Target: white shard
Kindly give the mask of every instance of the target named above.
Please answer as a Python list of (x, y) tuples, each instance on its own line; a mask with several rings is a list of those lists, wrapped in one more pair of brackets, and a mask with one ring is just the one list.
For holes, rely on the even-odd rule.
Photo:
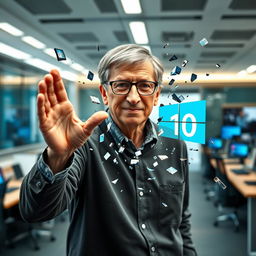
[(135, 154), (137, 156), (143, 155), (141, 154), (143, 153), (139, 150), (140, 151), (136, 151)]
[(158, 136), (160, 136), (164, 133), (163, 129), (160, 129), (158, 132)]
[(100, 104), (101, 103), (99, 99), (98, 98), (94, 96), (90, 96), (92, 103)]
[(119, 179), (116, 179), (111, 182), (114, 184), (116, 184)]
[(109, 124), (108, 122), (107, 129), (107, 133), (109, 131), (112, 124), (111, 121)]
[(100, 139), (100, 143), (104, 141), (104, 134), (101, 134), (100, 137), (99, 141)]
[(153, 165), (155, 168), (158, 164), (158, 162), (154, 162)]
[(161, 159), (159, 160), (163, 160), (168, 159), (168, 156), (166, 155), (159, 155), (157, 156)]
[(138, 159), (131, 159), (131, 160), (130, 164), (133, 165), (137, 164), (139, 161)]
[(121, 146), (118, 151), (120, 153), (121, 153), (126, 149), (122, 146)]
[(106, 160), (110, 157), (110, 153), (108, 151), (104, 156), (105, 160)]
[(177, 172), (177, 171), (174, 167), (170, 167), (167, 169), (165, 170), (171, 174), (173, 174)]
[(164, 207), (168, 207), (168, 205), (162, 202), (162, 204)]
[(154, 171), (156, 171), (152, 168), (147, 167), (147, 170), (151, 172)]
[(201, 46), (204, 46), (208, 44), (208, 40), (205, 38), (204, 38), (199, 41), (199, 42)]

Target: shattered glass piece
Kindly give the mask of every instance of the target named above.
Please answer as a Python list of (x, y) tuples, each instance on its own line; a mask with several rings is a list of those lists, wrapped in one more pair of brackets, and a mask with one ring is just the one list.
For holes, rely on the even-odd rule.
[(180, 158), (180, 161), (186, 161), (188, 159), (186, 158)]
[(157, 119), (157, 123), (161, 122), (163, 118), (164, 117), (160, 117)]
[(106, 135), (102, 134), (100, 136), (100, 140), (99, 138), (100, 143), (104, 141), (104, 136)]
[(149, 194), (150, 193), (153, 191), (149, 190)]
[(110, 156), (111, 155), (108, 151), (104, 156), (105, 160), (107, 160)]
[(136, 151), (135, 154), (137, 156), (143, 155), (141, 154), (143, 153), (139, 150), (140, 151)]
[(184, 99), (183, 95), (181, 95), (178, 97), (180, 101), (181, 103), (185, 98)]
[(209, 73), (206, 73), (206, 76), (209, 76)]
[(174, 93), (172, 95), (172, 99), (179, 103), (181, 102), (178, 96)]
[(156, 160), (157, 158), (157, 156), (155, 156), (152, 158)]
[(204, 46), (208, 44), (208, 40), (205, 38), (204, 38), (199, 41), (199, 42), (201, 46)]
[(176, 75), (181, 73), (181, 68), (178, 66), (176, 66), (172, 69), (171, 74), (172, 75)]
[(113, 161), (115, 164), (118, 164), (118, 162), (116, 158), (114, 158)]
[(169, 85), (171, 85), (176, 81), (173, 79), (171, 79), (169, 83)]
[(174, 167), (170, 167), (167, 169), (165, 170), (171, 174), (173, 174), (177, 172), (177, 171)]
[(94, 96), (90, 96), (92, 103), (100, 104), (100, 100), (96, 97)]
[(173, 148), (171, 154), (173, 154), (176, 148)]
[(176, 89), (180, 86), (178, 85), (177, 85), (173, 88)]
[(178, 59), (176, 55), (173, 55), (169, 60), (169, 61), (173, 61)]
[(115, 152), (118, 156), (118, 153), (115, 149)]
[(107, 133), (109, 131), (112, 124), (112, 122), (110, 122), (109, 124), (108, 122), (107, 129)]
[(154, 178), (150, 177), (146, 180), (155, 180), (156, 178), (157, 177), (152, 177)]
[(197, 75), (193, 73), (191, 75), (191, 80), (190, 78), (191, 82), (192, 82), (196, 80), (197, 79)]
[(133, 170), (133, 167), (131, 166), (129, 166), (129, 169)]
[(89, 148), (90, 151), (93, 151), (93, 148)]
[(139, 187), (138, 186), (138, 190), (145, 190), (143, 188)]
[(164, 207), (168, 207), (168, 205), (162, 202), (162, 204)]
[(123, 190), (123, 189), (121, 189), (120, 191), (122, 194)]
[(151, 145), (151, 147), (152, 149), (155, 145), (155, 143)]
[(147, 167), (147, 170), (151, 172), (156, 171), (152, 168)]
[(57, 60), (59, 61), (66, 60), (66, 56), (65, 55), (64, 50), (56, 48), (54, 48), (54, 50), (56, 54)]
[(160, 136), (164, 133), (163, 129), (160, 129), (158, 132), (158, 136)]
[(215, 66), (218, 68), (220, 68), (220, 64), (217, 63)]
[(109, 145), (109, 147), (112, 147), (114, 144), (112, 141)]
[(163, 160), (168, 159), (168, 156), (166, 155), (159, 155), (157, 156), (161, 159), (159, 160)]
[(164, 48), (168, 47), (169, 45), (169, 43), (165, 43), (163, 47)]
[(121, 146), (118, 151), (119, 153), (123, 153), (123, 152), (125, 149), (125, 147)]
[(226, 189), (226, 185), (217, 177), (214, 177), (214, 181), (220, 185), (223, 190)]
[(87, 75), (87, 79), (92, 81), (94, 76), (93, 72), (89, 71)]
[(119, 179), (116, 179), (110, 182), (114, 183), (112, 184), (116, 184)]
[(139, 161), (138, 159), (131, 159), (131, 160), (130, 164), (133, 165), (137, 164)]
[(154, 168), (155, 167), (158, 166), (158, 162), (157, 161), (153, 163)]
[(185, 59), (182, 64), (182, 67), (185, 67), (189, 61)]

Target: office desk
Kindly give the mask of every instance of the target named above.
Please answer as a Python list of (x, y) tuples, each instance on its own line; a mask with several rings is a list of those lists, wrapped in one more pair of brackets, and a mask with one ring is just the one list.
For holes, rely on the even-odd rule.
[(235, 174), (230, 170), (235, 169), (242, 169), (243, 165), (239, 164), (231, 164), (225, 163), (226, 174), (231, 183), (239, 190), (242, 195), (247, 198), (247, 251), (247, 255), (250, 256), (256, 256), (256, 185), (248, 185), (244, 183), (244, 181), (249, 180), (255, 180), (256, 182), (256, 172), (245, 175), (239, 175)]
[[(19, 203), (19, 196), (20, 190), (18, 189), (11, 192), (6, 193), (4, 198), (4, 202), (3, 204), (5, 209), (11, 208)], [(20, 187), (22, 182), (22, 180), (11, 180), (8, 184), (7, 186), (10, 187)]]

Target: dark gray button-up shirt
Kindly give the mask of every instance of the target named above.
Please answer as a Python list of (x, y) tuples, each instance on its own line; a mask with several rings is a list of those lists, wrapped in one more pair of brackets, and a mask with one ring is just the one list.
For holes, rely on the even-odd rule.
[(149, 119), (145, 128), (145, 139), (141, 148), (137, 149), (130, 140), (123, 135), (110, 117), (97, 127), (86, 143), (74, 153), (64, 170), (54, 175), (45, 162), (43, 153), (23, 182), (20, 197), (20, 212), (25, 221), (35, 222), (48, 220), (58, 215), (68, 207), (70, 215), (70, 224), (67, 240), (67, 256), (111, 256), (115, 255), (134, 256), (158, 255), (165, 256), (192, 256), (197, 255), (191, 240), (190, 227), (190, 214), (188, 210), (189, 193), (188, 188), (188, 169), (187, 154), (185, 143), (181, 141), (157, 136), (156, 127)]

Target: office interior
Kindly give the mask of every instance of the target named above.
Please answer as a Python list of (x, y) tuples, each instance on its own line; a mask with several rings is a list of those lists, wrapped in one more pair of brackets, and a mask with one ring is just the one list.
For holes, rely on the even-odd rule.
[[(36, 162), (39, 155), (46, 147), (38, 126), (36, 104), (37, 84), (53, 67), (59, 70), (64, 81), (68, 96), (81, 120), (86, 120), (94, 112), (105, 109), (98, 88), (97, 64), (103, 55), (112, 48), (120, 44), (135, 43), (148, 48), (164, 65), (164, 72), (161, 95), (158, 106), (154, 108), (151, 117), (156, 123), (159, 116), (159, 105), (171, 105), (206, 100), (205, 144), (186, 141), (189, 156), (190, 196), (190, 208), (192, 215), (192, 236), (199, 255), (204, 256), (220, 255), (249, 256), (256, 255), (256, 32), (256, 2), (249, 0), (186, 0), (182, 1), (168, 0), (74, 0), (37, 1), (25, 0), (1, 0), (0, 6), (0, 187), (8, 180), (6, 191), (0, 191), (0, 255), (65, 255), (66, 237), (69, 222), (68, 211), (46, 223), (26, 223), (22, 221), (18, 211), (19, 189), (22, 179)], [(53, 48), (63, 49), (67, 59), (59, 62)], [(179, 66), (183, 68), (179, 75), (170, 75), (175, 66)], [(95, 104), (89, 96), (97, 97), (101, 104)], [(89, 70), (94, 74), (93, 81), (87, 78)], [(175, 93), (181, 99), (180, 103), (171, 96)], [(195, 80), (191, 81), (191, 73), (198, 75)], [(204, 37), (209, 43), (200, 42)], [(176, 81), (169, 85), (171, 79)], [(170, 59), (175, 55), (177, 59)]]

